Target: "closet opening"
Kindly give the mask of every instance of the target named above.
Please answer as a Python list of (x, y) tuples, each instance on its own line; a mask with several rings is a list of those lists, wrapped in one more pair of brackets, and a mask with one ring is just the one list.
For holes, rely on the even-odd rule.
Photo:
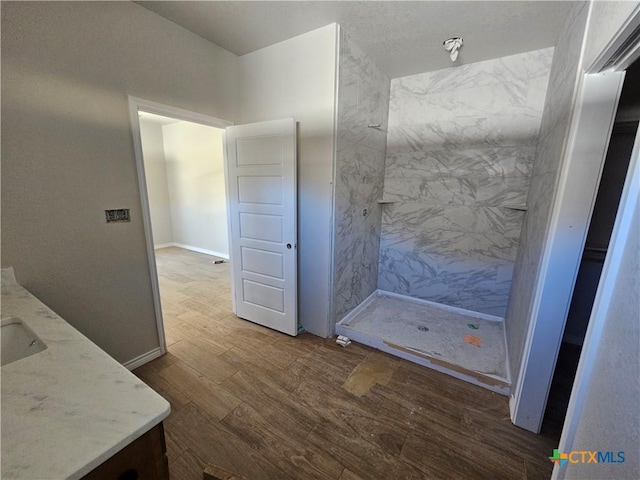
[(637, 87), (640, 82), (640, 61), (635, 61), (627, 70), (601, 177), (568, 314), (543, 420), (542, 431), (560, 435), (563, 426), (576, 373), (595, 297), (608, 248), (621, 196), (629, 165), (640, 118), (640, 91)]

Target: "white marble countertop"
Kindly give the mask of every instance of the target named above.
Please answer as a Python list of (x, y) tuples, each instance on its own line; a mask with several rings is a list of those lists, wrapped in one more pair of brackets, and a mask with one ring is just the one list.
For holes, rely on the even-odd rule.
[(20, 479), (39, 480), (80, 478), (166, 418), (171, 410), (168, 402), (15, 282), (12, 272), (2, 269), (2, 318), (16, 317), (33, 331), (47, 346), (46, 350), (1, 367), (1, 457), (2, 479)]

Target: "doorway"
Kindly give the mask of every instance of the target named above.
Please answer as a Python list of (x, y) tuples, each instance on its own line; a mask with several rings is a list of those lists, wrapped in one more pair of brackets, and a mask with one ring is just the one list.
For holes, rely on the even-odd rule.
[(139, 117), (146, 185), (151, 219), (154, 248), (177, 247), (229, 260), (227, 206), (223, 151), (223, 129), (146, 112), (140, 110)]
[(609, 244), (623, 188), (627, 174), (640, 119), (640, 92), (637, 87), (640, 82), (640, 61), (636, 61), (627, 70), (615, 118), (612, 132), (585, 243), (568, 314), (543, 420), (543, 430), (559, 436), (563, 426), (583, 344)]
[[(129, 106), (141, 198), (141, 203), (159, 341), (158, 356), (166, 353), (167, 349), (156, 255), (156, 249), (175, 247), (215, 257), (210, 259), (214, 265), (223, 265), (226, 257), (230, 262), (229, 290), (232, 308), (228, 315), (236, 314), (243, 319), (295, 337), (299, 332), (297, 317), (297, 193), (296, 170), (296, 125), (293, 117), (236, 126), (222, 120), (129, 96)], [(155, 142), (142, 141), (143, 131), (151, 131)], [(190, 278), (172, 271), (171, 278), (186, 281)], [(163, 228), (153, 226), (154, 215)], [(177, 289), (180, 295), (194, 292)], [(146, 171), (149, 167), (152, 172), (148, 181)], [(158, 206), (152, 214), (152, 204)], [(182, 298), (180, 304), (190, 301)], [(205, 283), (204, 290), (211, 291)], [(163, 235), (162, 240), (153, 237)], [(152, 153), (158, 157), (151, 160)]]
[[(141, 203), (160, 349), (159, 356), (167, 352), (167, 346), (177, 335), (170, 330), (188, 320), (180, 317), (191, 312), (203, 312), (207, 306), (212, 307), (206, 312), (210, 320), (232, 314), (231, 289), (227, 263), (229, 259), (227, 205), (224, 158), (224, 130), (231, 122), (129, 96), (130, 117), (136, 154)], [(218, 303), (213, 316), (213, 303)]]
[(227, 205), (223, 151), (223, 129), (139, 110), (140, 134), (156, 267), (157, 272), (166, 346), (170, 347), (198, 327), (208, 328), (221, 318), (232, 314), (228, 232)]

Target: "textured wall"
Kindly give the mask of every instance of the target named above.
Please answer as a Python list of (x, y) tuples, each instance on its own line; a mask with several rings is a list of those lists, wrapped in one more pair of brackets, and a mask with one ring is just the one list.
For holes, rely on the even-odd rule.
[(173, 242), (181, 245), (203, 249), (215, 255), (229, 256), (227, 220), (227, 205), (223, 153), (223, 130), (209, 126), (183, 121), (162, 126), (166, 167)]
[[(338, 321), (377, 289), (381, 215), (382, 210), (377, 201), (381, 199), (384, 180), (386, 132), (390, 81), (377, 67), (372, 60), (342, 33), (339, 61), (339, 80), (337, 132), (336, 176), (335, 180), (334, 279), (333, 286), (334, 316)], [(370, 123), (381, 124), (381, 130), (367, 128)]]
[(591, 19), (585, 47), (584, 67), (588, 69), (591, 65), (624, 23), (640, 5), (639, 0), (626, 0), (622, 1), (593, 1)]
[(553, 52), (552, 48), (392, 80), (391, 85), (384, 199), (395, 202), (383, 207), (378, 288), (459, 307), (500, 316), (505, 313), (524, 212), (505, 207), (525, 205)]
[[(158, 347), (158, 337), (147, 256), (127, 98), (127, 94), (237, 122), (238, 57), (132, 2), (2, 2), (2, 266), (14, 266), (19, 281), (44, 303), (120, 362), (127, 362)], [(131, 223), (106, 224), (104, 209), (131, 208)]]
[(154, 246), (170, 243), (174, 241), (170, 209), (170, 202), (167, 178), (167, 173), (162, 125), (141, 116), (139, 122), (146, 183)]
[(540, 261), (548, 233), (548, 228), (565, 142), (569, 129), (584, 31), (588, 8), (587, 3), (578, 3), (572, 10), (558, 41), (553, 60), (549, 82), (549, 93), (546, 99), (528, 198), (528, 209), (522, 229), (520, 240), (520, 247), (514, 269), (512, 291), (505, 319), (505, 325), (509, 350), (511, 371), (515, 373), (519, 372), (524, 344), (530, 321), (530, 311), (534, 297)]

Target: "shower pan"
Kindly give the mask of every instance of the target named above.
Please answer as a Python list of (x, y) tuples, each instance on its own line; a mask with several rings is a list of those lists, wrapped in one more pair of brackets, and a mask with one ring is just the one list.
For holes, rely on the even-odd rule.
[(336, 325), (336, 334), (348, 336), (352, 340), (450, 375), (498, 393), (509, 395), (510, 383), (506, 354), (504, 324), (501, 318), (382, 291), (377, 291)]

